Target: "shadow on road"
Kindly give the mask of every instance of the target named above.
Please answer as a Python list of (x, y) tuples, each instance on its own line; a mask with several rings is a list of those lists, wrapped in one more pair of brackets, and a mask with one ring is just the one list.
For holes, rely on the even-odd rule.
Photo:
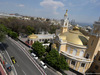
[[(6, 48), (7, 50), (8, 45), (6, 43), (2, 43), (1, 45), (0, 43), (0, 49), (1, 51), (5, 51)], [(4, 47), (3, 48), (3, 46), (4, 46)], [(5, 48), (5, 49), (4, 50), (4, 48)]]

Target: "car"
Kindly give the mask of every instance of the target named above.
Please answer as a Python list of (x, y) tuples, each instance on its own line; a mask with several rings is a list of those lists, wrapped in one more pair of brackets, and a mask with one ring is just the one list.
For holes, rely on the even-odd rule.
[(36, 55), (37, 54), (31, 53), (31, 56), (35, 57)]
[(31, 57), (32, 56), (35, 58), (33, 59), (37, 59), (39, 58), (35, 55), (37, 54), (31, 53)]
[(47, 67), (43, 61), (40, 61), (40, 66), (41, 64), (42, 68), (46, 69)]
[(8, 72), (11, 72), (12, 69), (10, 64), (8, 63), (6, 63), (6, 68)]
[(14, 64), (18, 61), (16, 61), (14, 56), (11, 56), (12, 63)]

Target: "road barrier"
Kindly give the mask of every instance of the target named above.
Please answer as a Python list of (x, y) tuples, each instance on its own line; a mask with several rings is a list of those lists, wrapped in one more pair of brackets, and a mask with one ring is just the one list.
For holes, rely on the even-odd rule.
[(6, 61), (2, 61), (0, 57), (0, 61), (3, 66), (3, 67), (5, 70), (7, 75), (9, 75), (9, 73), (6, 67), (5, 62)]

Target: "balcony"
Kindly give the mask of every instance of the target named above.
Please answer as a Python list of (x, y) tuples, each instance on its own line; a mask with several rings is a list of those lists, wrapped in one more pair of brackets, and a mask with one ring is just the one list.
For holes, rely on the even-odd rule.
[(77, 56), (75, 56), (66, 52), (62, 51), (61, 50), (61, 54), (67, 57), (68, 58), (79, 61), (87, 62), (91, 62), (90, 59), (87, 59), (83, 57)]

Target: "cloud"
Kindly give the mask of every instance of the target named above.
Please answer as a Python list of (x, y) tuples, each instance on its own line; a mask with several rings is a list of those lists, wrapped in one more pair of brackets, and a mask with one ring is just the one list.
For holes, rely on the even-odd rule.
[(63, 3), (59, 1), (49, 0), (42, 0), (44, 1), (40, 2), (40, 5), (46, 9), (49, 9), (49, 12), (51, 10), (53, 14), (58, 14), (57, 9), (60, 8), (64, 7), (64, 4)]
[(17, 5), (20, 7), (24, 7), (24, 5), (22, 4)]

